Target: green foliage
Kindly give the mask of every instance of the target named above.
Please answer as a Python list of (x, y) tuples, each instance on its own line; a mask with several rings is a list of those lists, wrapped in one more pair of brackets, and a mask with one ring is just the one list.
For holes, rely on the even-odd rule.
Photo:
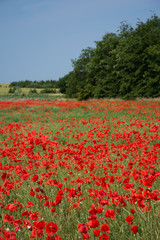
[(21, 94), (21, 89), (18, 87), (12, 87), (14, 88), (10, 88), (8, 92), (10, 94), (18, 95)]
[(94, 91), (94, 86), (90, 84), (87, 84), (84, 89), (79, 89), (78, 94), (78, 100), (88, 100), (86, 99), (91, 98), (95, 95), (93, 95)]
[(23, 80), (25, 81), (11, 82), (9, 86), (9, 87), (13, 87), (28, 88), (57, 88), (57, 81), (55, 80), (49, 80), (43, 81), (45, 80), (37, 81)]
[(160, 82), (159, 64), (160, 64), (159, 54), (160, 38), (160, 19), (154, 16), (145, 23), (139, 22), (136, 29), (130, 28), (123, 25), (121, 33), (121, 40), (119, 44), (116, 49), (116, 63), (115, 68), (117, 75), (120, 80), (120, 84), (119, 95), (124, 98), (145, 97), (154, 97), (159, 96), (159, 88), (155, 89), (155, 85), (159, 86)]
[(14, 94), (14, 93), (16, 89), (16, 87), (12, 87), (14, 88), (10, 88), (8, 92), (10, 94)]
[[(86, 48), (88, 49), (83, 49), (81, 54), (78, 59), (72, 60), (72, 65), (73, 63), (74, 70), (67, 75), (66, 80), (66, 93), (68, 97), (79, 98), (81, 99), (80, 95), (83, 95), (83, 89), (86, 85), (87, 84), (86, 80), (88, 72), (88, 65), (90, 60), (94, 53), (94, 50), (91, 48)], [(84, 95), (86, 95), (85, 93)], [(90, 97), (89, 95), (88, 97)]]
[(46, 89), (41, 90), (41, 93), (56, 93), (56, 89), (48, 88), (44, 88)]
[(89, 98), (105, 98), (103, 97), (111, 98), (120, 97), (126, 99), (133, 99), (137, 97), (160, 97), (160, 18), (154, 15), (144, 23), (142, 22), (138, 22), (135, 28), (134, 28), (123, 22), (119, 28), (119, 34), (109, 33), (105, 34), (101, 41), (96, 41), (96, 49), (91, 48), (83, 49), (78, 59), (72, 60), (73, 66), (73, 71), (66, 75), (63, 80), (65, 83), (65, 89), (68, 97), (75, 97), (81, 100), (85, 100)]
[(67, 97), (71, 98), (75, 98), (77, 97), (78, 89), (78, 85), (76, 77), (74, 72), (72, 71), (73, 72), (69, 72), (68, 76), (67, 74), (66, 89), (66, 93)]
[(61, 78), (60, 77), (57, 83), (57, 88), (59, 88), (59, 89), (62, 94), (66, 94), (66, 83), (68, 76), (68, 75), (65, 76)]
[(88, 73), (87, 82), (95, 86), (95, 89), (93, 95), (96, 98), (111, 97), (115, 97), (115, 96), (118, 91), (118, 80), (116, 77), (114, 70), (115, 59), (115, 54), (114, 50), (117, 46), (119, 42), (119, 37), (112, 33), (108, 33), (106, 34), (105, 34), (102, 40), (103, 41), (97, 41), (96, 44), (95, 54), (94, 55), (90, 61), (89, 66), (90, 70)]
[(22, 94), (20, 93), (22, 92), (20, 88), (16, 88), (14, 92), (15, 96), (16, 95)]
[(29, 93), (32, 94), (37, 94), (37, 90), (35, 89), (30, 89)]

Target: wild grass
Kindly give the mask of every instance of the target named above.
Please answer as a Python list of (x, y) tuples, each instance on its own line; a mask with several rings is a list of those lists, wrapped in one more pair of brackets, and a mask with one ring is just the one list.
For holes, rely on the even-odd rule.
[[(15, 235), (15, 239), (61, 239), (67, 240), (84, 239), (102, 239), (141, 240), (152, 239), (156, 240), (160, 239), (159, 220), (160, 216), (159, 207), (160, 196), (159, 191), (159, 159), (160, 155), (159, 140), (159, 122), (160, 118), (159, 101), (109, 101), (105, 100), (83, 101), (39, 101), (24, 100), (20, 101), (0, 101), (0, 119), (1, 123), (0, 130), (1, 145), (0, 150), (0, 167), (1, 215), (0, 222), (1, 228), (0, 237), (7, 239), (6, 234)], [(47, 231), (48, 223), (55, 223), (59, 229), (52, 238)], [(109, 210), (114, 210), (115, 215), (113, 219), (104, 215)], [(132, 233), (131, 226), (137, 226), (139, 231)], [(125, 220), (129, 216), (133, 216), (133, 222), (129, 223)], [(105, 232), (102, 227), (106, 223), (110, 231)], [(96, 237), (93, 230), (99, 230), (100, 234)], [(98, 226), (92, 225), (95, 219), (99, 222)], [(80, 231), (78, 227), (79, 223), (83, 226)], [(8, 215), (14, 219), (10, 222)]]
[(59, 89), (56, 89), (56, 93), (52, 93), (46, 94), (40, 92), (45, 89), (41, 88), (35, 88), (35, 89), (37, 93), (31, 93), (32, 88), (18, 88), (18, 91), (12, 94), (10, 93), (9, 92), (10, 87), (8, 86), (11, 84), (7, 83), (1, 83), (0, 86), (0, 98), (1, 100), (8, 99), (12, 100), (23, 99), (47, 99), (54, 100), (58, 98), (64, 98), (64, 95), (60, 93), (59, 94)]

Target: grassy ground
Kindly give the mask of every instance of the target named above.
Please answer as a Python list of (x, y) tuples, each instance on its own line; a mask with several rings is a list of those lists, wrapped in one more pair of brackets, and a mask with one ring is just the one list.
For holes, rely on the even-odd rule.
[(160, 198), (159, 189), (159, 162), (160, 152), (159, 139), (160, 101), (104, 101), (34, 101), (26, 100), (22, 101), (0, 101), (0, 142), (0, 186), (1, 196), (0, 203), (1, 209), (0, 224), (1, 228), (0, 239), (12, 239), (5, 236), (15, 236), (15, 239), (55, 239), (72, 240), (83, 239), (140, 240), (160, 240), (159, 222), (160, 218), (159, 203)]
[(30, 93), (31, 88), (21, 88), (19, 93), (13, 94), (9, 94), (9, 90), (10, 88), (8, 83), (1, 83), (0, 86), (0, 99), (31, 99), (49, 99), (53, 100), (58, 98), (62, 98), (64, 97), (63, 94), (59, 93), (59, 91), (60, 90), (56, 89), (57, 93), (43, 94), (41, 92), (42, 88), (36, 88), (37, 93), (35, 94)]
[(0, 83), (0, 95), (3, 95), (8, 94), (9, 88), (9, 84), (5, 83), (7, 84), (4, 83)]
[[(0, 95), (4, 95), (8, 94), (10, 88), (8, 83), (1, 83), (0, 86)], [(29, 94), (30, 90), (30, 88), (21, 88), (21, 93), (24, 94)], [(44, 89), (42, 88), (38, 88), (36, 89), (38, 94), (39, 93), (42, 92), (40, 91)]]

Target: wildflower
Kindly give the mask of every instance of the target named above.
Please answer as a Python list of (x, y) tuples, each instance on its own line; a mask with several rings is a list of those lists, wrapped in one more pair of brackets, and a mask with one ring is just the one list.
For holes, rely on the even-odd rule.
[(52, 236), (58, 231), (58, 228), (56, 223), (50, 222), (46, 225), (46, 231), (47, 235)]
[(102, 224), (100, 228), (101, 231), (108, 233), (110, 233), (108, 224)]
[(88, 230), (85, 224), (83, 223), (81, 223), (77, 225), (78, 231), (81, 233), (87, 233)]
[(38, 175), (36, 174), (34, 175), (33, 176), (31, 179), (34, 183), (35, 182), (38, 180)]
[(105, 212), (105, 217), (111, 218), (111, 219), (115, 220), (115, 213), (114, 209), (110, 209)]
[(135, 209), (131, 209), (130, 211), (132, 214), (136, 213)]
[(125, 221), (130, 225), (134, 224), (133, 223), (134, 216), (129, 216), (125, 218)]
[(100, 234), (100, 230), (98, 229), (93, 229), (93, 232), (96, 237), (98, 237)]
[(30, 201), (28, 201), (26, 207), (28, 208), (34, 206), (34, 205), (35, 204)]
[(87, 225), (91, 227), (91, 228), (95, 228), (99, 226), (99, 221), (95, 219), (92, 219), (92, 221), (91, 219)]
[(132, 234), (136, 234), (138, 231), (138, 226), (136, 225), (134, 225), (130, 227), (132, 232), (134, 233)]
[(100, 240), (108, 240), (109, 239), (109, 235), (105, 234), (101, 234), (99, 237)]
[(89, 235), (87, 234), (83, 234), (82, 237), (84, 239), (90, 239)]

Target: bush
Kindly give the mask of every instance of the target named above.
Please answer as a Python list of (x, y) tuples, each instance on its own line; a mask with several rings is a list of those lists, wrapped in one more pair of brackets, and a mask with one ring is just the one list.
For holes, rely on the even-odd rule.
[(16, 89), (15, 87), (11, 88), (10, 88), (8, 92), (10, 94), (14, 94), (14, 93)]
[(94, 86), (90, 85), (92, 84), (87, 84), (84, 89), (80, 89), (78, 93), (78, 100), (82, 101), (80, 100), (86, 100), (93, 97), (94, 90)]
[(56, 93), (56, 89), (55, 88), (51, 89), (53, 88), (48, 88), (41, 90), (41, 93)]
[(35, 89), (30, 89), (29, 93), (33, 94), (37, 94), (37, 90)]
[(9, 94), (13, 94), (17, 95), (21, 93), (21, 88), (12, 87), (14, 88), (10, 88), (8, 92)]
[(21, 92), (21, 88), (16, 88), (14, 92), (15, 95), (17, 95), (21, 94), (22, 90)]

